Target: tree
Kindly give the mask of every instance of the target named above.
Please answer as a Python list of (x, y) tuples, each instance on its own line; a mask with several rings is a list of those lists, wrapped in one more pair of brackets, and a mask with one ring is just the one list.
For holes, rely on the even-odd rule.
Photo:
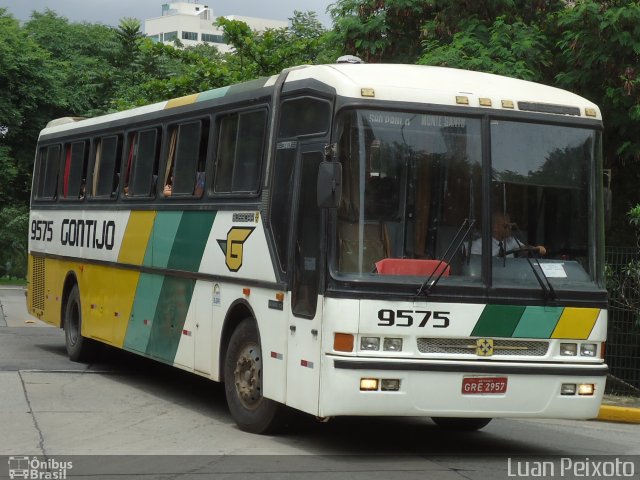
[(141, 24), (139, 20), (134, 18), (127, 17), (120, 20), (119, 27), (115, 32), (119, 45), (119, 50), (114, 62), (119, 71), (124, 73), (120, 79), (127, 83), (133, 83), (136, 79), (136, 75), (140, 69), (139, 59), (140, 55), (140, 46), (145, 37), (141, 29)]
[(438, 40), (424, 41), (425, 52), (419, 60), (420, 64), (446, 66), (488, 72), (533, 81), (543, 81), (546, 67), (550, 64), (551, 54), (547, 38), (537, 25), (528, 25), (519, 19), (509, 24), (506, 16), (499, 16), (489, 26), (477, 20), (469, 21), (465, 30), (454, 34), (450, 43), (444, 44)]
[(173, 46), (153, 42), (146, 38), (139, 45), (138, 59), (139, 69), (131, 82), (121, 82), (110, 104), (112, 110), (121, 110), (204, 91), (233, 83), (235, 78), (229, 67), (216, 47), (203, 45), (178, 49)]
[(622, 244), (632, 241), (635, 237), (629, 229), (626, 213), (640, 202), (640, 138), (640, 30), (640, 3), (620, 0), (603, 2), (592, 0), (582, 0), (573, 7), (559, 12), (556, 18), (557, 50), (554, 54), (557, 86), (575, 91), (601, 106), (605, 127), (603, 142), (605, 166), (612, 170), (613, 209), (612, 228), (608, 236), (608, 242)]
[[(473, 42), (480, 42), (479, 49), (486, 47), (491, 40), (500, 49), (508, 48), (510, 44), (499, 45), (501, 39), (495, 35), (506, 32), (506, 26), (514, 26), (507, 38), (517, 35), (517, 28), (537, 24), (542, 25), (550, 14), (564, 7), (565, 3), (561, 0), (462, 0), (454, 2), (447, 0), (338, 0), (331, 9), (334, 25), (333, 40), (344, 48), (344, 53), (356, 54), (368, 62), (416, 63), (421, 56), (435, 47), (445, 47), (455, 41), (457, 50), (466, 50), (475, 55)], [(499, 53), (496, 47), (493, 52), (481, 53), (485, 57)], [(451, 61), (456, 55), (444, 55)], [(486, 66), (490, 62), (480, 62), (478, 66)], [(499, 24), (494, 25), (497, 18), (501, 18)], [(493, 36), (490, 31), (493, 25)]]
[(47, 120), (62, 116), (92, 116), (103, 112), (114, 94), (116, 82), (120, 75), (122, 62), (118, 63), (118, 57), (120, 50), (115, 28), (102, 25), (85, 23), (74, 23), (50, 10), (46, 9), (44, 13), (34, 12), (30, 20), (23, 26), (29, 37), (36, 41), (40, 47), (49, 53), (52, 71), (56, 76), (57, 88), (55, 101), (51, 102), (51, 107), (42, 111)]
[(344, 50), (340, 53), (357, 55), (366, 62), (415, 63), (422, 51), (423, 25), (428, 19), (432, 19), (437, 11), (436, 1), (413, 0), (339, 0), (329, 8), (335, 27), (331, 35), (332, 41)]
[(55, 103), (60, 95), (58, 71), (54, 68), (48, 52), (39, 46), (36, 41), (25, 32), (14, 18), (7, 14), (5, 9), (0, 9), (0, 89), (0, 173), (3, 179), (0, 189), (0, 208), (13, 202), (21, 202), (26, 205), (30, 186), (30, 178), (35, 141), (38, 132), (45, 122), (44, 117), (47, 111), (47, 106)]
[(0, 210), (0, 223), (3, 227), (0, 230), (0, 276), (6, 275), (13, 277), (23, 278), (26, 276), (27, 262), (27, 252), (29, 212), (27, 207), (23, 205), (6, 206)]
[(336, 53), (331, 46), (327, 33), (318, 20), (315, 13), (295, 11), (291, 20), (291, 27), (276, 29), (268, 29), (263, 32), (252, 31), (248, 25), (241, 21), (229, 20), (222, 17), (217, 19), (217, 24), (223, 28), (225, 41), (234, 48), (234, 52), (226, 57), (232, 69), (237, 69), (244, 80), (252, 79), (257, 77), (276, 74), (285, 68), (302, 64), (310, 64), (323, 63), (334, 61)]

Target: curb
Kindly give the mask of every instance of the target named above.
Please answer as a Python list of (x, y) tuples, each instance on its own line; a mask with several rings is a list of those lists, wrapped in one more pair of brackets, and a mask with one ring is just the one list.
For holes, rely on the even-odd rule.
[(640, 424), (640, 408), (635, 408), (623, 407), (608, 405), (602, 405), (599, 412), (597, 419), (598, 420), (613, 422)]

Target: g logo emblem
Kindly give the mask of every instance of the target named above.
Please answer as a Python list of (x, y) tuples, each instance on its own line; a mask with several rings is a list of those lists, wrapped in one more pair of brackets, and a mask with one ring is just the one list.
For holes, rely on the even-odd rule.
[(255, 228), (256, 227), (232, 227), (228, 232), (226, 240), (217, 240), (218, 244), (225, 255), (225, 263), (228, 269), (233, 272), (237, 272), (241, 268), (243, 260), (243, 245)]

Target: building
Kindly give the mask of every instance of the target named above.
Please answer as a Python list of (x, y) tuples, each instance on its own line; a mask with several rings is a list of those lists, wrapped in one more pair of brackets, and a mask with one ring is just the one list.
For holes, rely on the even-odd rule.
[[(185, 46), (192, 46), (204, 43), (213, 45), (223, 52), (231, 51), (231, 47), (223, 42), (223, 30), (214, 25), (216, 19), (212, 7), (193, 1), (172, 2), (163, 4), (161, 16), (145, 20), (145, 32), (148, 37), (157, 42), (172, 43), (177, 39)], [(262, 31), (269, 29), (285, 28), (289, 26), (289, 22), (259, 18), (231, 15), (224, 17), (231, 20), (238, 20), (247, 23), (253, 30)]]

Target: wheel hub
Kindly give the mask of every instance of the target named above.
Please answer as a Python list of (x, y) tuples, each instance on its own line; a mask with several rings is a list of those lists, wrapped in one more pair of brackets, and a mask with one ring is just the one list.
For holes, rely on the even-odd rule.
[(261, 356), (258, 347), (254, 345), (248, 345), (240, 352), (234, 372), (236, 389), (241, 402), (248, 408), (255, 408), (262, 398), (261, 389)]

